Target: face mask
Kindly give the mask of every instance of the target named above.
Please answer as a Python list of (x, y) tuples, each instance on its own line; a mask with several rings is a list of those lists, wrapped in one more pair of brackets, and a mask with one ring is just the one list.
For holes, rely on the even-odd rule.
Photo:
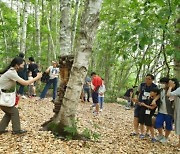
[(163, 89), (167, 86), (165, 84), (161, 84), (160, 83), (159, 88)]

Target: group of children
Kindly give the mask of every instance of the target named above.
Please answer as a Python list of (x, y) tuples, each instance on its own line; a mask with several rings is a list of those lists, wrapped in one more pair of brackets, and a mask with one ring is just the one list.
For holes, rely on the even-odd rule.
[[(175, 126), (175, 131), (178, 136), (179, 134), (179, 140), (178, 147), (180, 147), (180, 121), (179, 123), (180, 117), (180, 91), (179, 84), (178, 80), (174, 78), (170, 79), (166, 77), (160, 79), (160, 83), (158, 88), (153, 82), (154, 78), (154, 76), (150, 74), (149, 73), (146, 77), (145, 82), (140, 85), (138, 91), (135, 96), (136, 97), (131, 99), (135, 103), (134, 116), (134, 132), (129, 135), (134, 136), (135, 136), (139, 134), (139, 139), (143, 139), (147, 136), (150, 130), (151, 139), (152, 143), (158, 141), (162, 143), (166, 143), (168, 140), (169, 135), (172, 130), (173, 122), (174, 120)], [(158, 129), (158, 135), (155, 137), (154, 129)], [(144, 129), (144, 124), (146, 127), (146, 132)], [(140, 135), (139, 132), (139, 124), (140, 126)], [(164, 129), (165, 133), (163, 135), (163, 131)]]

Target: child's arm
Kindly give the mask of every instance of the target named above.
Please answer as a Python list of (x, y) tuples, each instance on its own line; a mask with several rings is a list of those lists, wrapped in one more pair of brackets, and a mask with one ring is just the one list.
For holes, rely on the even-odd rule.
[(156, 108), (157, 107), (156, 102), (154, 105), (154, 103), (150, 105), (146, 105), (145, 103), (141, 103), (141, 106), (143, 106), (147, 108), (152, 110)]

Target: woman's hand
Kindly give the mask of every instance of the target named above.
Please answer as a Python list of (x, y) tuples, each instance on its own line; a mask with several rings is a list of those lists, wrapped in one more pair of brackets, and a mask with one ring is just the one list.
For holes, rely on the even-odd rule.
[(42, 76), (42, 72), (37, 73), (37, 77), (36, 75), (37, 80), (41, 78)]

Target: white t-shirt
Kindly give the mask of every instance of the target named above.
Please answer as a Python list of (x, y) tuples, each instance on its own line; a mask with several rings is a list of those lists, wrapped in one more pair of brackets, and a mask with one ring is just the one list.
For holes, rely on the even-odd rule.
[[(104, 94), (106, 90), (105, 85), (104, 84), (100, 86), (98, 92), (98, 96), (100, 97), (104, 97)], [(102, 94), (102, 95), (101, 96), (101, 94)]]
[[(33, 78), (34, 77), (30, 76), (29, 75), (28, 80), (32, 80)], [(33, 86), (34, 84), (34, 82), (31, 82), (33, 83), (29, 84)]]
[(58, 78), (59, 74), (59, 68), (55, 67), (57, 68), (55, 68), (52, 66), (49, 67), (50, 73), (49, 72), (50, 79)]
[(21, 80), (21, 77), (19, 77), (16, 70), (12, 67), (10, 69), (3, 74), (0, 78), (0, 88), (5, 90), (12, 89), (10, 88), (15, 87), (16, 83), (16, 80), (17, 82), (20, 78)]

